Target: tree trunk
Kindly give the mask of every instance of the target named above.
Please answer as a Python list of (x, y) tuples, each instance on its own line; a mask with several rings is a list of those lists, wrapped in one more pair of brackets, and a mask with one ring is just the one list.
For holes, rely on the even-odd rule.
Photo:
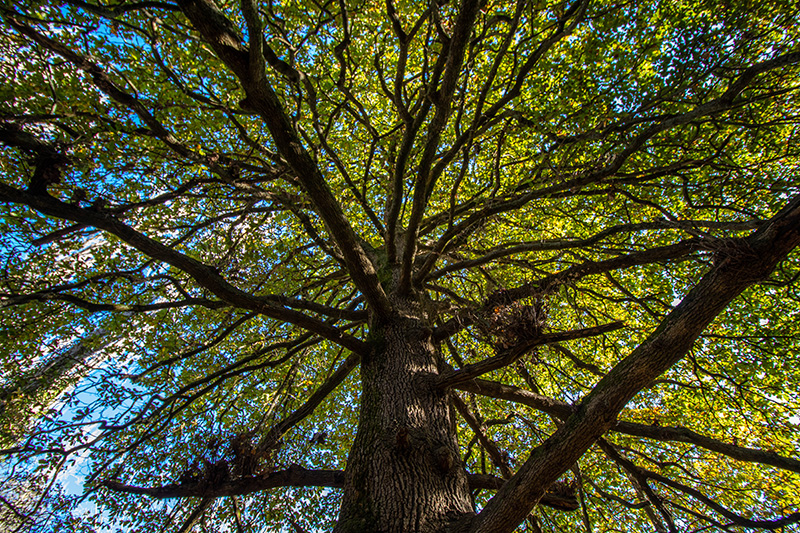
[(362, 394), (358, 429), (346, 468), (343, 500), (335, 533), (363, 532), (400, 533), (441, 531), (455, 520), (474, 513), (465, 470), (459, 458), (449, 394), (434, 387), (432, 378), (437, 374), (436, 351), (431, 339), (431, 329), (422, 311), (416, 305), (407, 305), (407, 313), (372, 329), (373, 348), (361, 365)]

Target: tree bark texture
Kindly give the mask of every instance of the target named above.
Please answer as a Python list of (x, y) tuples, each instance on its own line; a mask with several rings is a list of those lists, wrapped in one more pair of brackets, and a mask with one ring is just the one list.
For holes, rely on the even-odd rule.
[(373, 349), (362, 361), (362, 391), (359, 424), (346, 469), (343, 500), (335, 533), (368, 532), (392, 533), (441, 531), (450, 523), (474, 512), (465, 470), (459, 458), (449, 392), (434, 386), (437, 372), (435, 347), (431, 339), (432, 331), (418, 306), (406, 303), (405, 310), (384, 324), (373, 328)]

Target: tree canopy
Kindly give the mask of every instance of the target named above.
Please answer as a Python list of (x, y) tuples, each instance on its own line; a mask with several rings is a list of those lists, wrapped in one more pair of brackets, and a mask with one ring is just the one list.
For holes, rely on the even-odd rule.
[(0, 520), (8, 531), (494, 531), (800, 531), (800, 345), (798, 341), (800, 210), (800, 23), (794, 1), (442, 0), (240, 0), (3, 0), (0, 42), (0, 309)]

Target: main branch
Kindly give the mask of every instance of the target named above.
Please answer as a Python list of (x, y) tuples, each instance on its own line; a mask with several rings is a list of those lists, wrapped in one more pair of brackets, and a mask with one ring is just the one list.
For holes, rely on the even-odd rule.
[(267, 298), (252, 295), (235, 287), (228, 282), (213, 268), (137, 231), (111, 215), (92, 209), (73, 206), (46, 194), (34, 194), (0, 183), (0, 201), (26, 205), (46, 215), (92, 226), (114, 235), (150, 258), (164, 262), (189, 274), (198, 284), (211, 292), (224, 301), (233, 306), (254, 311), (268, 317), (294, 324), (334, 342), (356, 353), (365, 353), (366, 345), (361, 341), (344, 333), (332, 326), (302, 313), (283, 307), (279, 307)]
[(374, 264), (365, 251), (342, 209), (329, 187), (318, 166), (303, 145), (292, 125), (282, 104), (266, 77), (263, 38), (257, 39), (253, 32), (261, 30), (257, 12), (249, 2), (245, 2), (245, 15), (251, 35), (249, 51), (241, 44), (242, 40), (231, 21), (225, 17), (212, 0), (184, 0), (179, 3), (184, 13), (202, 36), (239, 80), (246, 94), (247, 106), (257, 112), (269, 130), (278, 149), (296, 175), (340, 250), (352, 280), (362, 293), (373, 312), (379, 317), (386, 317), (390, 314), (391, 306), (377, 275)]
[(544, 493), (545, 489), (572, 464), (606, 431), (613, 426), (620, 411), (642, 388), (685, 356), (701, 333), (732, 300), (753, 284), (764, 279), (800, 242), (800, 196), (749, 237), (741, 240), (707, 273), (649, 337), (600, 381), (561, 428), (532, 452), (530, 457), (514, 476), (487, 504), (471, 525), (470, 533), (494, 533), (511, 532), (527, 515)]

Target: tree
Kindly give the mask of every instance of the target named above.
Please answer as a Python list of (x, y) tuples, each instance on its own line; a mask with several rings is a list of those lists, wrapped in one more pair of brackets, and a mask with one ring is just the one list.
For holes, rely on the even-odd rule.
[(130, 530), (406, 532), (794, 530), (800, 519), (797, 314), (800, 199), (798, 188), (798, 20), (793, 2), (499, 1), (418, 2), (161, 0), (26, 2), (3, 4), (0, 200), (3, 204), (3, 516), (10, 530), (98, 530), (112, 526)]

